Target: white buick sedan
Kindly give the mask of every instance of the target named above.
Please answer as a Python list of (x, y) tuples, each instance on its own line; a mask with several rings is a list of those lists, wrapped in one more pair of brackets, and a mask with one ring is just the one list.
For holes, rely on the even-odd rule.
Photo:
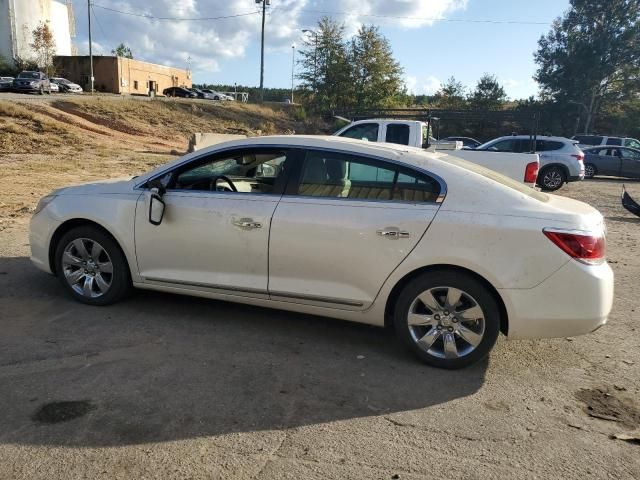
[(134, 287), (213, 298), (379, 325), (392, 324), (400, 338), (427, 364), (446, 368), (460, 368), (487, 356), (501, 331), (512, 339), (571, 336), (591, 332), (605, 323), (613, 301), (613, 274), (605, 259), (605, 233), (602, 215), (589, 205), (563, 197), (542, 193), (471, 163), (402, 146), (369, 143), (337, 137), (277, 136), (236, 140), (192, 153), (142, 176), (124, 181), (101, 182), (60, 189), (41, 199), (31, 222), (30, 238), (33, 262), (42, 270), (55, 274), (74, 299), (92, 305), (108, 305), (121, 299)]

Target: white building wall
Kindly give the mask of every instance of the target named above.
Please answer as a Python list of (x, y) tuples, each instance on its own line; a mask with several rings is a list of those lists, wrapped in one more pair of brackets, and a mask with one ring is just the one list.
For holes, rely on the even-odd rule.
[(48, 22), (53, 33), (56, 44), (56, 55), (71, 55), (71, 42), (67, 9), (65, 4), (52, 0), (0, 0), (0, 54), (8, 58), (35, 59), (35, 55), (30, 46), (32, 42), (32, 31), (42, 22)]

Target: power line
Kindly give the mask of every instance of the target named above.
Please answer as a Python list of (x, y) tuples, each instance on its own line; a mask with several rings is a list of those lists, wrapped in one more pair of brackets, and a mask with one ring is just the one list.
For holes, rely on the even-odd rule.
[(236, 14), (212, 17), (196, 17), (192, 18), (176, 17), (161, 17), (148, 14), (128, 11), (123, 11), (108, 7), (96, 4), (91, 4), (95, 7), (105, 10), (120, 14), (156, 20), (169, 21), (207, 21), (225, 19), (254, 15), (261, 13), (258, 11), (254, 11)]
[(107, 36), (95, 12), (95, 10), (92, 5), (91, 11), (95, 20), (99, 27), (103, 35), (103, 39), (107, 40)]
[(533, 25), (551, 25), (551, 22), (539, 22), (529, 21), (507, 20), (477, 19), (433, 18), (435, 17), (401, 16), (376, 14), (370, 14), (353, 12), (329, 11), (301, 9), (300, 12), (323, 14), (330, 15), (355, 16), (390, 19), (407, 20), (417, 20), (437, 22), (477, 23), (500, 24)]
[[(300, 12), (330, 15), (353, 16), (401, 20), (412, 20), (438, 22), (463, 23), (528, 25), (542, 25), (547, 26), (553, 24), (550, 22), (525, 21), (515, 20), (477, 19), (447, 18), (421, 17), (419, 16), (404, 16), (375, 14), (352, 12), (316, 10), (301, 9)], [(161, 17), (143, 13), (128, 11), (124, 11), (96, 4), (93, 4), (94, 7), (120, 14), (157, 20), (170, 21), (206, 21), (233, 18), (260, 14), (262, 10), (257, 10), (236, 14), (211, 17), (194, 17), (190, 18), (178, 17)], [(267, 15), (283, 10), (282, 7), (275, 7)]]

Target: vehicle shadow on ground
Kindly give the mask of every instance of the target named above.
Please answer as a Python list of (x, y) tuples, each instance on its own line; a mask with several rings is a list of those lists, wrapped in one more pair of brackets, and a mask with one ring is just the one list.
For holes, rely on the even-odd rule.
[[(175, 440), (237, 432), (279, 429), (424, 408), (475, 393), (483, 384), (487, 362), (459, 371), (443, 371), (419, 364), (387, 330), (305, 315), (188, 297), (140, 291), (127, 301), (110, 307), (87, 307), (69, 299), (56, 279), (34, 269), (26, 258), (0, 258), (0, 384), (0, 441), (6, 443), (87, 446), (119, 445)], [(87, 402), (55, 406), (39, 409), (54, 402)]]

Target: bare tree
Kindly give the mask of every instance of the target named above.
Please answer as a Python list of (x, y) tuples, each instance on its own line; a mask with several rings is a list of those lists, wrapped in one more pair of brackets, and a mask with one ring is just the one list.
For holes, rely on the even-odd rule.
[(33, 43), (29, 44), (36, 54), (36, 60), (37, 66), (50, 76), (54, 74), (53, 58), (56, 50), (55, 41), (53, 37), (53, 33), (49, 27), (48, 23), (40, 22), (38, 26), (33, 30), (32, 35)]

